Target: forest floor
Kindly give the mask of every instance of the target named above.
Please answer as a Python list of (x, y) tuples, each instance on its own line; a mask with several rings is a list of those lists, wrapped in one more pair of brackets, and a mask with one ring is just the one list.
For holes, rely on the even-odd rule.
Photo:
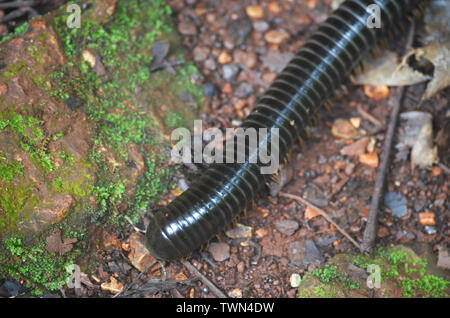
[[(232, 297), (298, 297), (298, 289), (291, 281), (292, 274), (304, 275), (324, 266), (333, 256), (343, 253), (358, 255), (359, 249), (332, 224), (318, 214), (316, 209), (284, 196), (278, 192), (255, 201), (255, 207), (239, 218), (237, 227), (215, 239), (203, 251), (193, 253), (189, 260), (166, 263), (167, 281), (161, 281), (161, 271), (157, 269), (139, 278), (139, 283), (131, 288), (130, 297), (191, 297), (200, 298), (221, 296), (219, 290)], [(169, 0), (176, 26), (182, 37), (188, 57), (193, 60), (202, 75), (206, 102), (202, 116), (204, 128), (222, 129), (239, 126), (285, 64), (332, 11), (331, 1), (310, 0), (304, 1)], [(328, 113), (324, 110), (319, 121), (302, 147), (296, 147), (284, 171), (282, 192), (302, 197), (325, 212), (360, 245), (362, 241), (377, 173), (396, 89), (388, 89), (374, 94), (370, 87), (349, 85), (347, 94), (334, 101), (334, 106)], [(386, 178), (386, 185), (379, 213), (376, 246), (386, 246), (419, 242), (427, 243), (436, 257), (447, 256), (450, 218), (448, 198), (450, 157), (448, 149), (439, 149), (440, 164), (427, 169), (411, 169), (410, 155), (398, 156), (399, 151), (394, 147)], [(78, 296), (111, 297), (113, 288), (100, 288), (99, 282), (114, 276), (119, 290), (136, 280), (139, 274), (124, 254), (127, 248), (106, 252), (98, 251), (98, 268), (79, 291), (65, 290), (66, 296)], [(401, 113), (418, 110), (432, 114), (435, 136), (445, 125), (449, 102), (449, 89), (444, 90), (418, 106), (426, 85), (419, 84), (407, 87), (401, 106)], [(183, 167), (175, 177), (180, 188), (196, 179), (202, 168)], [(385, 194), (395, 197), (404, 208), (404, 213), (384, 204)], [(341, 121), (353, 123), (343, 138), (337, 138), (332, 127), (339, 130)], [(353, 155), (342, 155), (342, 149), (356, 141), (361, 143)], [(405, 39), (389, 43), (390, 49), (403, 50)], [(173, 200), (177, 191), (173, 191), (160, 202)], [(119, 236), (127, 238), (134, 231), (131, 227)], [(373, 135), (368, 134), (367, 142), (360, 142), (362, 134), (374, 131)], [(422, 26), (418, 24), (415, 38), (419, 38)], [(130, 243), (127, 239), (122, 239), (122, 247)], [(399, 126), (395, 132), (397, 137), (403, 127)], [(153, 285), (140, 285), (153, 279)]]

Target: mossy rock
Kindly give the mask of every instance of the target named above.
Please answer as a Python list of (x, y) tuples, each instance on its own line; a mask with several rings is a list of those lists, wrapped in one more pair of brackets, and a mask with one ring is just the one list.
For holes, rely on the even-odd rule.
[(299, 298), (348, 297), (368, 297), (449, 297), (450, 285), (449, 272), (436, 267), (436, 258), (429, 247), (423, 244), (415, 244), (409, 247), (401, 245), (379, 248), (375, 252), (373, 257), (362, 255), (340, 254), (335, 256), (322, 268), (313, 270), (305, 275), (300, 284), (298, 294)]
[[(81, 28), (68, 28), (67, 21), (71, 14), (65, 6), (46, 16), (35, 19), (17, 29), (14, 35), (0, 42), (0, 57), (5, 65), (0, 74), (0, 199), (0, 276), (16, 278), (43, 286), (49, 286), (67, 276), (63, 264), (74, 262), (81, 250), (90, 245), (87, 228), (91, 225), (120, 227), (127, 224), (127, 217), (136, 223), (149, 206), (156, 205), (159, 199), (171, 186), (170, 182), (175, 166), (169, 164), (168, 151), (170, 147), (169, 132), (175, 127), (185, 126), (190, 127), (202, 103), (202, 90), (194, 83), (199, 74), (192, 63), (186, 61), (179, 36), (174, 30), (171, 19), (171, 10), (164, 0), (146, 1), (95, 0), (85, 8), (80, 1), (70, 1), (81, 8)], [(156, 41), (168, 42), (170, 46), (168, 57), (186, 62), (174, 69), (155, 72), (149, 70), (153, 57), (152, 47)], [(53, 255), (45, 250), (47, 236), (55, 229), (60, 230), (63, 238), (77, 238), (73, 250), (62, 256)], [(37, 257), (45, 259), (49, 257), (59, 258), (58, 273), (48, 270), (47, 283), (41, 276), (30, 274), (39, 272), (32, 261)], [(27, 266), (32, 268), (24, 272), (17, 269)]]

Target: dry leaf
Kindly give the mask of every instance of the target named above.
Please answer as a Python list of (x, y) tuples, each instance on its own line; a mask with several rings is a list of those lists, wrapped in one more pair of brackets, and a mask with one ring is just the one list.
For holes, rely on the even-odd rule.
[(431, 167), (437, 158), (437, 148), (435, 145), (433, 148), (433, 133), (432, 124), (431, 120), (424, 125), (422, 127), (418, 135), (417, 139), (412, 148), (411, 155), (411, 167), (412, 171), (417, 166), (421, 168)]
[(375, 101), (380, 101), (385, 99), (389, 97), (390, 92), (389, 88), (385, 85), (375, 85), (377, 86), (369, 85), (365, 85), (364, 88), (364, 92), (366, 96)]
[(305, 212), (305, 217), (307, 221), (308, 221), (320, 215), (320, 213), (318, 212), (313, 208), (309, 206), (307, 206)]
[(56, 228), (46, 239), (47, 243), (46, 250), (51, 253), (58, 253), (62, 255), (72, 250), (73, 246), (72, 244), (78, 241), (77, 240), (76, 238), (71, 238), (65, 239), (63, 242), (61, 239), (61, 231), (57, 229)]
[(117, 294), (123, 290), (124, 286), (123, 284), (119, 282), (112, 276), (110, 278), (110, 282), (105, 282), (101, 284), (101, 289), (107, 291), (111, 292), (113, 294)]
[(450, 44), (433, 43), (424, 48), (417, 49), (416, 59), (426, 59), (430, 61), (434, 66), (434, 71), (433, 78), (428, 84), (425, 92), (422, 98), (422, 100), (428, 99), (442, 89), (450, 85)]
[(373, 153), (368, 153), (364, 154), (359, 157), (359, 161), (363, 164), (368, 166), (374, 168), (378, 167), (379, 163), (379, 161), (378, 156), (376, 152), (371, 152)]
[(379, 86), (377, 85), (396, 86), (403, 86), (416, 84), (431, 79), (431, 77), (413, 69), (407, 64), (405, 58), (401, 59), (398, 57), (397, 53), (389, 51), (385, 51), (382, 55), (377, 58), (369, 58), (364, 61), (364, 70), (358, 75), (352, 78), (352, 82), (355, 84)]
[(368, 137), (364, 137), (357, 141), (352, 144), (348, 145), (341, 149), (340, 153), (341, 155), (352, 156), (359, 156), (365, 153), (366, 149), (367, 146), (370, 140), (370, 138)]

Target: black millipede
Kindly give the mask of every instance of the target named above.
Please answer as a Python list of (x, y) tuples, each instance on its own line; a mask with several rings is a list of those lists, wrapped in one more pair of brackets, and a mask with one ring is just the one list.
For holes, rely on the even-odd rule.
[[(347, 0), (340, 5), (305, 43), (256, 104), (253, 110), (242, 124), (241, 128), (279, 128), (279, 146), (277, 150), (280, 158), (285, 159), (293, 145), (308, 135), (308, 130), (322, 106), (330, 100), (339, 90), (364, 57), (385, 42), (395, 29), (408, 22), (412, 15), (417, 15), (422, 11), (427, 0)], [(169, 204), (158, 211), (151, 220), (146, 232), (147, 247), (152, 255), (159, 260), (172, 260), (186, 257), (223, 231), (260, 193), (268, 180), (268, 176), (261, 173), (259, 162), (253, 162), (248, 159), (261, 151), (262, 141), (258, 141), (258, 146), (246, 153), (244, 163), (213, 163), (195, 183)], [(381, 27), (370, 27), (368, 22), (374, 12), (367, 8), (374, 4), (379, 7)], [(273, 137), (269, 133), (269, 141)]]

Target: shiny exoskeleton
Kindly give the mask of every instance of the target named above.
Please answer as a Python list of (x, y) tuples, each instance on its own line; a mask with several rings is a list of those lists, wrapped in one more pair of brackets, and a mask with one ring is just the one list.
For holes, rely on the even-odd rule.
[[(336, 93), (365, 55), (374, 49), (391, 34), (395, 27), (407, 23), (407, 19), (424, 5), (426, 1), (416, 0), (347, 0), (334, 12), (328, 18), (309, 39), (271, 85), (255, 106), (253, 111), (242, 124), (242, 128), (279, 128), (279, 158), (285, 158), (292, 147), (301, 138), (305, 138), (312, 120), (323, 105)], [(267, 175), (261, 174), (259, 164), (247, 162), (238, 164), (215, 163), (210, 166), (197, 182), (168, 205), (157, 212), (148, 227), (146, 235), (147, 245), (152, 255), (159, 260), (171, 260), (185, 257), (217, 235), (239, 215), (255, 198), (264, 187), (267, 181)], [(381, 28), (370, 28), (368, 22), (374, 12), (367, 8), (374, 4), (378, 5), (381, 15)], [(253, 152), (261, 151), (258, 146)], [(246, 158), (256, 154), (249, 153)]]

